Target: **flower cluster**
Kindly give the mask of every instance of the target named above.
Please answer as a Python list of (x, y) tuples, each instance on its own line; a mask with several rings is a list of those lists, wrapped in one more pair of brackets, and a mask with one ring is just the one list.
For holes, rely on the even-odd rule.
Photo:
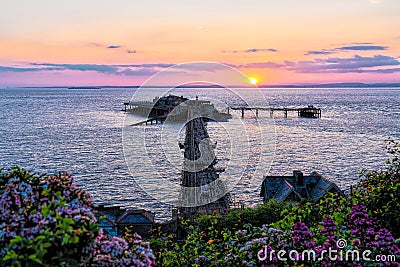
[[(385, 229), (380, 229), (377, 233), (373, 242), (372, 240), (372, 244), (376, 253), (379, 253), (378, 256), (393, 254), (398, 256), (398, 261), (400, 258), (400, 250), (398, 246), (396, 245), (395, 240), (391, 233), (386, 229), (384, 228)], [(388, 265), (390, 264), (386, 263), (384, 264)]]
[(114, 237), (110, 239), (100, 230), (100, 234), (96, 239), (94, 246), (94, 259), (95, 265), (102, 266), (135, 266), (140, 267), (153, 266), (155, 263), (155, 257), (148, 242), (142, 242), (140, 235), (127, 233), (124, 238)]
[(4, 262), (12, 262), (26, 256), (26, 262), (32, 261), (38, 263), (52, 262), (62, 264), (59, 260), (64, 259), (67, 263), (80, 262), (91, 255), (87, 248), (90, 244), (90, 240), (95, 237), (97, 228), (95, 223), (96, 219), (92, 210), (92, 204), (88, 195), (74, 185), (71, 175), (66, 172), (59, 173), (52, 176), (35, 174), (31, 174), (19, 168), (15, 168), (9, 173), (1, 172), (1, 190), (0, 209), (4, 211), (0, 216), (0, 244), (1, 250), (0, 255)]
[(315, 242), (313, 241), (312, 240), (313, 235), (310, 231), (308, 227), (302, 222), (298, 222), (294, 224), (293, 237), (293, 246), (297, 248), (302, 248), (307, 249), (312, 248), (315, 246)]
[(94, 213), (92, 202), (88, 194), (75, 186), (71, 174), (63, 172), (53, 175), (32, 174), (22, 169), (16, 167), (9, 171), (0, 170), (0, 229), (0, 266), (34, 266), (38, 265), (45, 266), (81, 266), (102, 265), (106, 262), (113, 266), (154, 266), (154, 256), (147, 242), (142, 242), (140, 237), (135, 235), (129, 235), (124, 239), (115, 238), (110, 240), (100, 232)]
[[(352, 207), (345, 220), (339, 225), (328, 215), (320, 222), (321, 227), (309, 227), (303, 222), (295, 222), (291, 231), (285, 231), (264, 225), (260, 228), (254, 227), (236, 231), (233, 235), (226, 238), (224, 242), (218, 244), (214, 240), (212, 249), (215, 253), (219, 253), (225, 261), (222, 265), (219, 258), (208, 252), (207, 240), (199, 241), (199, 245), (193, 244), (199, 254), (193, 261), (194, 266), (286, 266), (288, 265), (301, 266), (311, 264), (315, 266), (363, 266), (362, 258), (350, 259), (345, 259), (345, 254), (336, 254), (336, 258), (331, 259), (327, 251), (336, 251), (357, 250), (362, 253), (366, 248), (372, 250), (371, 259), (378, 255), (396, 255), (396, 262), (381, 262), (386, 266), (398, 264), (400, 253), (394, 238), (387, 229), (379, 229), (379, 224), (373, 221), (363, 205), (357, 204)], [(287, 262), (279, 260), (277, 252), (281, 250), (287, 252), (296, 251), (301, 253), (294, 254), (295, 260), (290, 259), (286, 253)], [(315, 259), (308, 256), (303, 257), (302, 251), (315, 251)], [(231, 241), (233, 249), (225, 251), (219, 247), (225, 247)], [(349, 241), (348, 245), (344, 240), (344, 247), (339, 247), (338, 243), (341, 239)], [(211, 235), (206, 238), (211, 241)], [(200, 248), (206, 248), (202, 252)], [(213, 264), (218, 261), (218, 265)]]
[[(377, 223), (372, 221), (364, 205), (357, 204), (352, 207), (350, 213), (350, 217), (348, 225), (352, 237), (361, 237), (364, 241), (365, 246), (361, 248), (365, 249), (369, 249), (372, 241), (375, 239), (375, 231), (374, 227), (376, 227)], [(357, 242), (356, 240), (356, 244), (358, 244)]]

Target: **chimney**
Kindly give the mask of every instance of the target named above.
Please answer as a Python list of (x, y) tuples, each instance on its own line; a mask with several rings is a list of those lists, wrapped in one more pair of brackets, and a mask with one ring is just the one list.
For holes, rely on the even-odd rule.
[(303, 173), (299, 170), (294, 170), (293, 173), (295, 184), (298, 186), (304, 186), (304, 178)]

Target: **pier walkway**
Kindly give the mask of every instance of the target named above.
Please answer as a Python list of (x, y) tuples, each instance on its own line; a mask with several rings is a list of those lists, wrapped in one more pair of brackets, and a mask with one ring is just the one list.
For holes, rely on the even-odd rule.
[(131, 126), (136, 126), (146, 124), (144, 125), (152, 124), (150, 125), (155, 124), (160, 123), (160, 124), (164, 122), (166, 120), (167, 116), (159, 116), (155, 117), (152, 117), (147, 119), (130, 125)]
[(262, 111), (269, 111), (270, 113), (270, 117), (272, 118), (274, 114), (274, 112), (278, 111), (282, 111), (286, 119), (288, 116), (288, 112), (297, 112), (298, 117), (315, 118), (320, 118), (321, 116), (321, 109), (310, 105), (310, 106), (299, 108), (274, 107), (260, 107), (238, 106), (231, 106), (227, 108), (228, 114), (230, 109), (231, 110), (241, 110), (241, 115), (243, 119), (245, 115), (245, 111), (250, 110), (250, 111), (254, 110), (257, 118), (258, 116), (259, 118), (259, 112)]

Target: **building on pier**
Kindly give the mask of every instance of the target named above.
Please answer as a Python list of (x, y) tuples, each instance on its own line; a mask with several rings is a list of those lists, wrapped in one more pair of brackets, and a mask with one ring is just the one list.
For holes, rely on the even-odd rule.
[(199, 107), (206, 120), (223, 121), (227, 121), (233, 117), (229, 114), (218, 111), (210, 101), (206, 100), (198, 100), (197, 96), (195, 101), (182, 96), (168, 95), (167, 96), (157, 97), (152, 100), (154, 101), (132, 101), (123, 103), (124, 107), (124, 111), (134, 113), (139, 115), (146, 116), (150, 120), (157, 118), (163, 118), (162, 122), (168, 117), (172, 120), (183, 121), (187, 120), (187, 116), (189, 107), (193, 105), (196, 100), (196, 104), (200, 104)]

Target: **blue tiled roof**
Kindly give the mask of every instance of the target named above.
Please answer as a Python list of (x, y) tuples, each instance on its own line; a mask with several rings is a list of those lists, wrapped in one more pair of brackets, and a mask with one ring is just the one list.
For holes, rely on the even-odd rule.
[(294, 189), (292, 185), (290, 185), (290, 183), (285, 180), (278, 189), (273, 197), (274, 198), (278, 199), (279, 201), (283, 201), (292, 193)]
[(150, 222), (149, 218), (147, 218), (140, 213), (134, 214), (129, 214), (129, 212), (127, 212), (121, 216), (118, 220), (118, 223), (147, 223), (149, 224), (153, 222)]
[[(314, 172), (307, 176), (303, 176), (303, 182), (298, 182), (294, 176), (266, 176), (262, 184), (261, 195), (264, 199), (264, 202), (274, 198), (280, 201), (285, 201), (292, 193), (296, 195), (299, 199), (306, 198), (314, 201), (322, 197), (325, 193), (333, 190), (334, 191), (340, 194), (344, 193), (332, 182), (318, 173)], [(294, 171), (298, 173), (300, 171)]]

